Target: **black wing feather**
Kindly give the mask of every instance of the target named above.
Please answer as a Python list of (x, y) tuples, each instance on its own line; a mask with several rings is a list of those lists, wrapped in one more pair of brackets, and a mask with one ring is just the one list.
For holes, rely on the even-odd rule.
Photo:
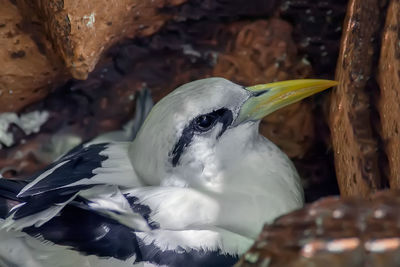
[(96, 213), (89, 210), (82, 209), (72, 205), (67, 205), (58, 216), (41, 226), (25, 228), (23, 231), (33, 236), (41, 235), (45, 239), (51, 241), (56, 244), (68, 246), (86, 255), (96, 255), (100, 257), (112, 257), (121, 260), (126, 260), (135, 255), (137, 262), (145, 261), (160, 265), (165, 265), (171, 267), (189, 266), (196, 267), (216, 267), (233, 266), (238, 260), (238, 256), (221, 253), (221, 250), (212, 251), (208, 250), (193, 250), (187, 251), (183, 249), (162, 251), (160, 248), (153, 244), (146, 244), (136, 235), (135, 231), (126, 226), (120, 224), (114, 220)]
[(43, 173), (53, 168), (63, 162), (67, 162), (56, 169), (49, 175), (39, 181), (27, 190), (19, 195), (21, 197), (31, 196), (36, 194), (40, 194), (49, 191), (77, 182), (83, 179), (89, 179), (96, 175), (92, 171), (100, 167), (102, 163), (109, 157), (99, 154), (107, 148), (108, 143), (102, 143), (100, 144), (94, 144), (86, 147), (80, 146), (72, 150), (67, 154), (55, 162), (51, 164), (45, 169), (39, 173), (33, 176), (31, 180), (38, 178)]

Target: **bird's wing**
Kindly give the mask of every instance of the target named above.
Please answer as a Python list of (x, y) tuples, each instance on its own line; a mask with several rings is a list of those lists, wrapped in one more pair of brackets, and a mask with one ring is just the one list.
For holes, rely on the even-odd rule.
[(254, 241), (250, 239), (229, 231), (216, 227), (207, 227), (205, 228), (195, 228), (183, 230), (166, 230), (160, 229), (147, 232), (137, 232), (136, 235), (140, 243), (140, 250), (142, 257), (142, 261), (146, 261), (160, 265), (171, 266), (233, 266), (237, 261), (240, 256), (248, 250)]
[(216, 227), (202, 228), (196, 228), (184, 230), (171, 230), (159, 229), (143, 232), (135, 231), (128, 227), (119, 223), (111, 218), (105, 217), (97, 213), (70, 205), (67, 205), (59, 215), (40, 227), (30, 227), (23, 230), (31, 236), (38, 236), (42, 239), (58, 245), (66, 246), (70, 249), (77, 251), (82, 255), (94, 255), (102, 259), (114, 259), (126, 262), (128, 267), (135, 263), (145, 262), (163, 266), (231, 266), (236, 263), (238, 257), (250, 247), (253, 241), (237, 234)]
[[(20, 204), (17, 204), (9, 210), (7, 214), (2, 216), (5, 220), (0, 226), (0, 228), (19, 230), (32, 226), (38, 227), (46, 223), (55, 217), (59, 216), (62, 211), (69, 206), (74, 206), (91, 211), (92, 213), (96, 213), (106, 217), (112, 218), (122, 224), (137, 230), (146, 231), (150, 229), (147, 220), (143, 217), (141, 213), (132, 208), (129, 202), (120, 191), (118, 187), (114, 185), (97, 185), (85, 190), (63, 194), (65, 191), (56, 190), (34, 196), (23, 201), (18, 198)], [(2, 197), (0, 193), (0, 204)]]
[(20, 229), (33, 225), (40, 225), (46, 222), (56, 215), (69, 203), (79, 197), (85, 198), (92, 207), (96, 207), (100, 210), (114, 214), (122, 214), (132, 216), (134, 214), (127, 201), (119, 191), (119, 187), (131, 187), (140, 186), (141, 184), (135, 173), (127, 155), (128, 143), (105, 143), (101, 144), (94, 144), (87, 146), (81, 146), (73, 150), (55, 162), (42, 172), (35, 176), (32, 182), (23, 187), (17, 196), (18, 200), (22, 203), (12, 209), (3, 227), (7, 228)]
[(37, 174), (30, 178), (31, 182), (21, 190), (18, 196), (23, 197), (31, 196), (67, 187), (84, 187), (88, 185), (99, 184), (112, 184), (125, 187), (136, 187), (142, 185), (135, 172), (128, 157), (128, 142), (112, 142), (110, 143), (102, 143), (78, 146)]
[[(240, 255), (246, 251), (253, 241), (247, 238), (221, 228), (209, 226), (186, 227), (182, 230), (161, 229), (158, 225), (150, 223), (150, 214), (162, 208), (177, 208), (172, 206), (157, 206), (158, 201), (154, 201), (154, 207), (146, 205), (140, 201), (146, 194), (148, 198), (164, 198), (170, 204), (176, 200), (168, 200), (167, 196), (175, 198), (174, 194), (180, 192), (169, 188), (143, 188), (125, 195), (133, 212), (143, 217), (151, 225), (152, 231), (140, 231), (133, 225), (129, 225), (121, 221), (121, 217), (111, 216), (105, 212), (111, 208), (115, 210), (119, 209), (123, 210), (125, 203), (112, 202), (111, 188), (96, 186), (85, 192), (66, 205), (45, 223), (38, 225), (25, 226), (20, 230), (55, 248), (53, 250), (35, 251), (30, 254), (40, 261), (40, 254), (45, 252), (47, 260), (56, 248), (76, 251), (80, 257), (89, 256), (96, 256), (99, 261), (92, 266), (102, 266), (100, 261), (112, 261), (123, 262), (130, 266), (135, 263), (145, 262), (156, 265), (177, 266), (232, 266), (237, 260)], [(4, 187), (6, 192), (4, 198), (13, 198), (18, 189), (18, 184), (11, 183)], [(65, 255), (57, 250), (57, 255)], [(19, 233), (13, 228), (10, 232)], [(54, 190), (47, 193), (58, 192)], [(115, 195), (121, 196), (117, 191)], [(6, 184), (10, 181), (2, 181)], [(118, 207), (112, 208), (112, 204)]]
[(147, 266), (191, 266), (195, 267), (210, 266), (221, 267), (234, 265), (238, 259), (252, 244), (252, 240), (218, 228), (194, 229), (180, 231), (166, 230), (156, 230), (148, 232), (138, 232), (118, 223), (111, 219), (92, 212), (69, 205), (56, 217), (40, 227), (29, 227), (20, 232), (0, 230), (0, 263), (13, 263), (17, 266), (25, 267), (38, 266), (64, 267), (73, 265), (80, 266), (138, 266), (143, 263)]
[(18, 199), (17, 195), (19, 192), (27, 183), (23, 181), (4, 179), (5, 178), (0, 178), (0, 219), (5, 219), (8, 215), (11, 209), (12, 209), (16, 206), (21, 204), (22, 202)]

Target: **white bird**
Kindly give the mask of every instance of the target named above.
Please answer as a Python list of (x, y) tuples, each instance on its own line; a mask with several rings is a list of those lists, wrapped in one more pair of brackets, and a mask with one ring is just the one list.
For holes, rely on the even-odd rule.
[(160, 266), (232, 266), (251, 245), (265, 223), (303, 205), (303, 191), (298, 174), (287, 156), (268, 140), (258, 133), (259, 120), (271, 112), (335, 85), (335, 81), (319, 80), (299, 80), (279, 82), (249, 87), (243, 87), (221, 78), (210, 78), (192, 82), (181, 86), (157, 103), (152, 109), (133, 142), (112, 142), (79, 146), (30, 179), (29, 183), (0, 179), (0, 248), (0, 266), (11, 266)]

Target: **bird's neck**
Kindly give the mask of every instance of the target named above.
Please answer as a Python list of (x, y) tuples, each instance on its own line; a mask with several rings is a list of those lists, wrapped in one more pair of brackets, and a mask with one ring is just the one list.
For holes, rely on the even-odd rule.
[(276, 147), (273, 143), (258, 134), (249, 143), (238, 147), (241, 148), (241, 155), (236, 158), (225, 172), (226, 184), (222, 192), (229, 201), (223, 201), (220, 203), (222, 216), (220, 216), (221, 224), (228, 224), (231, 222), (236, 222), (230, 227), (235, 231), (249, 237), (253, 237), (259, 233), (264, 223), (270, 222), (277, 217), (292, 210), (299, 208), (303, 205), (303, 190), (301, 186), (299, 177), (291, 162), (286, 155)]
[[(261, 229), (264, 223), (270, 222), (278, 216), (297, 208), (303, 206), (303, 190), (301, 186), (299, 177), (288, 157), (271, 142), (259, 134), (256, 125), (248, 125), (254, 129), (244, 129), (230, 133), (231, 135), (219, 141), (219, 146), (208, 154), (202, 153), (192, 153), (191, 166), (186, 165), (178, 175), (172, 175), (164, 181), (164, 186), (187, 187), (206, 195), (213, 201), (193, 202), (197, 209), (201, 205), (206, 210), (218, 210), (213, 220), (214, 224), (254, 239)], [(231, 140), (237, 140), (233, 144)], [(201, 223), (201, 220), (196, 222)]]

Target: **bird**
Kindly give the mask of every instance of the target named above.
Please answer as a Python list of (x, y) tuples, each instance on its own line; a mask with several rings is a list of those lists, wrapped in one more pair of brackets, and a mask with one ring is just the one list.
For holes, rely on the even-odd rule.
[(302, 207), (304, 203), (304, 193), (298, 173), (289, 158), (274, 144), (259, 133), (259, 123), (262, 118), (278, 109), (336, 85), (335, 81), (316, 79), (305, 79), (275, 82), (246, 87), (224, 79), (215, 77), (198, 80), (180, 86), (154, 105), (132, 141), (91, 142), (76, 147), (38, 173), (23, 181), (0, 178), (0, 265), (29, 267), (68, 266), (233, 266), (253, 243), (265, 223), (270, 223), (278, 216)]

